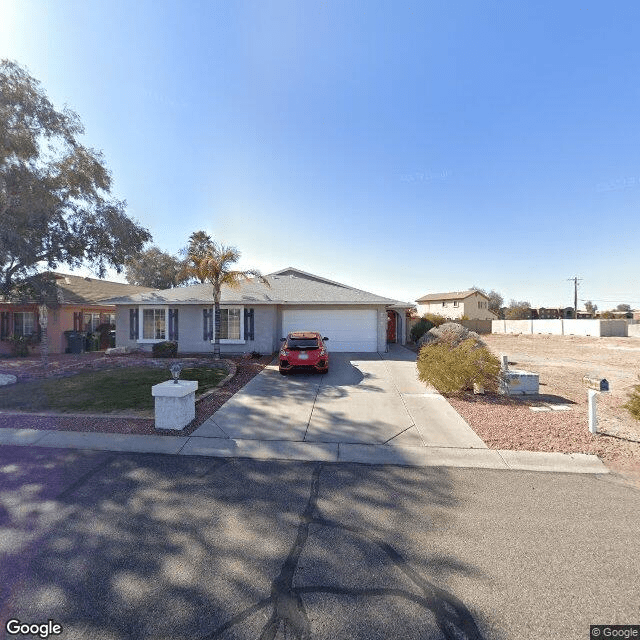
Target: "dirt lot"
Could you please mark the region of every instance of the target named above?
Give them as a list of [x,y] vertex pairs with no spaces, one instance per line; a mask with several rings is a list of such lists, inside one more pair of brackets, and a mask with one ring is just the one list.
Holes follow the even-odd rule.
[[[613,469],[640,473],[640,425],[623,407],[640,373],[640,340],[634,338],[491,334],[481,336],[495,354],[508,354],[510,367],[539,373],[541,398],[514,400],[493,396],[467,396],[463,399],[450,399],[451,403],[491,448],[592,453],[597,454]],[[598,374],[610,382],[611,393],[598,396],[598,436],[588,433],[587,392],[582,383],[583,375]],[[571,406],[568,411],[531,412],[531,407],[556,407],[563,404]]]

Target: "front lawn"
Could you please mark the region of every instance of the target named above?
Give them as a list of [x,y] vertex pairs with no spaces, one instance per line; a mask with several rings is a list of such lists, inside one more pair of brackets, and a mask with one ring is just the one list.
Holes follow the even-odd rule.
[[[166,368],[134,367],[99,371],[83,372],[69,377],[41,380],[22,383],[0,388],[0,409],[8,409],[37,412],[42,411],[77,413],[109,413],[115,411],[153,411],[154,399],[151,394],[151,387],[171,378]],[[198,381],[198,395],[218,385],[227,374],[225,369],[200,366],[182,369],[180,379]]]

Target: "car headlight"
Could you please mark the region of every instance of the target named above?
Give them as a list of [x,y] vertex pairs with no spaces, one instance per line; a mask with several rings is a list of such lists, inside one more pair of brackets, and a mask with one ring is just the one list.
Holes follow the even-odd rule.
[[288,351],[286,349],[282,349],[280,352],[280,355],[285,357],[289,355]]
[[323,347],[320,351],[319,355],[322,356],[324,356],[326,353],[326,351]]

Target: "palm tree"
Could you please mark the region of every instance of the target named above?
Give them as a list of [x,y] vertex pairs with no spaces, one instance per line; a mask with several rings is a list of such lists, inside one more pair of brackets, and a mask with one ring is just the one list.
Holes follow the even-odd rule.
[[184,276],[197,278],[201,283],[208,282],[213,286],[215,328],[214,337],[214,358],[220,358],[220,306],[221,290],[223,285],[236,289],[240,287],[240,283],[256,278],[268,287],[271,287],[268,281],[256,268],[243,271],[231,270],[230,266],[239,260],[241,254],[236,248],[223,245],[211,240],[211,245],[201,254],[188,254],[183,270]]

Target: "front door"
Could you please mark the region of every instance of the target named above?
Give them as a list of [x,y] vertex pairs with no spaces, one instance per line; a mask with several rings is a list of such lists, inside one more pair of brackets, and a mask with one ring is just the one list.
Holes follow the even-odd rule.
[[396,313],[393,311],[387,311],[387,343],[396,343]]

